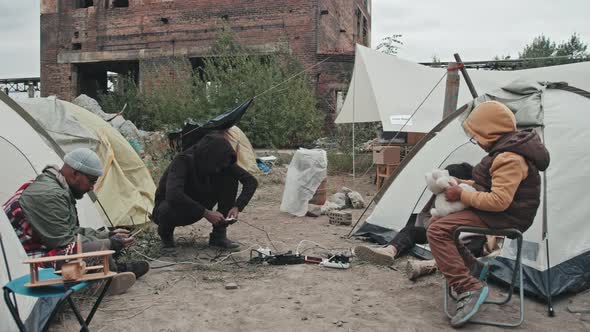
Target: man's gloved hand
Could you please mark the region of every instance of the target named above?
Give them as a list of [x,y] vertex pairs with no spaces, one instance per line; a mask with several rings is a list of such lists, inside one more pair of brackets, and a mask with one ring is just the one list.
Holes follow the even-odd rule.
[[122,250],[123,249],[128,247],[133,243],[134,239],[133,237],[128,236],[128,234],[124,234],[118,233],[109,238],[111,245],[111,249],[117,251],[117,252]]

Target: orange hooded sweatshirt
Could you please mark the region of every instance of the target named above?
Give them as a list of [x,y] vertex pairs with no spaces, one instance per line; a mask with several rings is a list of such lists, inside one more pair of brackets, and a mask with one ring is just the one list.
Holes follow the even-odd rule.
[[[484,211],[495,212],[500,212],[505,210],[509,207],[520,184],[528,175],[529,169],[525,160],[521,155],[511,152],[502,152],[495,158],[490,169],[490,173],[492,180],[491,192],[474,192],[463,190],[461,194],[461,201],[468,206]],[[505,134],[517,131],[515,115],[504,105],[495,101],[488,101],[477,106],[463,123],[464,128],[478,143],[485,151],[489,151],[496,142]],[[462,181],[472,185],[474,181]]]

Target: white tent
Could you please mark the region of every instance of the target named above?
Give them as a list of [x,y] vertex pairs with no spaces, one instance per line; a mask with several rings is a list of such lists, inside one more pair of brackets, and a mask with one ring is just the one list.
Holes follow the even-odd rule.
[[[556,87],[546,89],[539,84],[525,84],[521,82],[480,97],[474,103],[494,99],[505,103],[515,114],[520,127],[534,127],[539,131],[551,156],[551,163],[543,178],[542,202],[533,225],[524,235],[523,255],[525,291],[545,297],[590,286],[590,227],[587,220],[590,215],[590,205],[583,201],[590,183],[590,156],[587,151],[590,144],[590,93],[580,90],[572,92],[570,88]],[[484,151],[470,143],[462,128],[462,120],[471,108],[466,106],[451,115],[437,125],[403,162],[378,195],[379,201],[372,213],[356,234],[371,237],[383,243],[391,240],[405,225],[412,213],[418,213],[429,198],[425,185],[424,174],[434,168],[442,168],[451,163],[468,162],[474,165],[484,156]],[[506,267],[514,263],[515,243],[507,241],[503,247],[499,257],[493,261],[497,268],[492,270],[496,277],[506,280]]]
[[[55,150],[59,148],[43,128],[19,106],[5,94],[0,92],[0,152],[3,156],[0,165],[0,200],[2,204],[8,200],[22,184],[36,177],[46,165],[51,164],[61,165],[63,161]],[[26,272],[22,268],[23,249],[3,212],[0,220],[0,228],[5,248],[8,254],[10,269],[13,277],[19,277]],[[106,222],[101,216],[97,208],[86,195],[85,198],[79,201],[77,206],[80,224],[87,227],[99,228],[106,225]],[[15,330],[11,318],[4,301],[0,301],[0,320],[8,324],[0,324],[0,330]],[[19,308],[23,321],[28,317],[30,310],[35,301],[29,300],[18,300]],[[1,262],[0,281],[4,285],[8,278],[4,261]]]
[[[0,248],[0,255],[6,254],[10,271],[10,274],[13,279],[29,273],[29,266],[21,263],[28,257],[20,244],[16,234],[13,230],[8,219],[4,213],[0,213],[0,235],[4,244],[5,252],[4,254]],[[16,331],[17,327],[12,318],[4,301],[2,299],[0,307],[0,320],[3,322],[0,326],[0,331]],[[20,315],[24,318],[28,317],[32,309],[36,302],[36,299],[31,297],[17,296],[17,301]],[[10,281],[6,265],[2,257],[0,257],[0,285],[4,285]]]
[[[361,46],[357,45],[353,75],[349,87],[344,104],[335,121],[337,123],[382,122],[384,131],[428,132],[442,119],[446,80],[441,81],[414,116],[410,119],[412,114],[446,72],[446,68],[431,68]],[[469,74],[478,93],[482,94],[502,87],[517,79],[540,80],[556,82],[567,78],[570,85],[590,91],[590,82],[587,78],[590,71],[590,62],[514,71],[469,70]],[[466,84],[462,80],[457,105],[462,105],[473,99]]]

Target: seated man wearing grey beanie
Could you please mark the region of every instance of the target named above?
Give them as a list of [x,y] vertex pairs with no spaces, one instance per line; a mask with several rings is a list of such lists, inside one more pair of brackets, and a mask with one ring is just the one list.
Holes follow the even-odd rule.
[[[76,243],[77,235],[81,235],[83,252],[106,250],[115,250],[117,255],[122,249],[129,246],[134,240],[127,230],[121,229],[99,231],[79,226],[76,205],[76,200],[80,199],[88,192],[92,190],[97,180],[102,174],[102,165],[100,159],[92,150],[85,148],[78,148],[65,155],[64,160],[65,164],[60,168],[54,165],[47,166],[35,180],[22,186],[13,197],[4,204],[3,208],[29,257],[37,257],[65,255],[77,252]],[[109,290],[109,294],[119,294],[124,292],[133,285],[136,279],[146,273],[149,269],[149,264],[144,261],[136,261],[123,264],[113,264],[119,273],[114,277]],[[60,266],[47,266],[58,269]]]

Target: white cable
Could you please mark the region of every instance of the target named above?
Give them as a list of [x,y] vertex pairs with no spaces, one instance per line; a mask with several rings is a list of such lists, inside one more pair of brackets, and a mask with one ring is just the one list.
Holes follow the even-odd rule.
[[309,240],[304,240],[306,239],[302,240],[301,240],[297,246],[296,250],[296,254],[299,254],[299,249],[302,243],[307,242],[314,244],[319,247],[320,247],[329,251],[331,251],[332,250],[316,242]]

